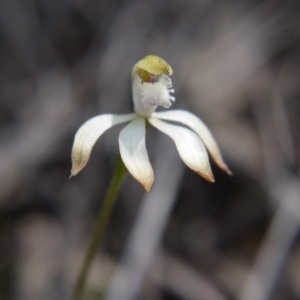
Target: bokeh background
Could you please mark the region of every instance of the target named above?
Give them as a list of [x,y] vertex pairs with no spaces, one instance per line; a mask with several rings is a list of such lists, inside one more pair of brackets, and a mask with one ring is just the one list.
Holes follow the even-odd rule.
[[75,132],[84,121],[95,115],[105,113],[129,113],[132,109],[130,79],[131,69],[135,62],[149,54],[161,55],[174,69],[173,84],[176,91],[176,101],[172,107],[192,111],[203,119],[212,131],[234,176],[229,177],[212,164],[216,180],[214,184],[207,183],[182,164],[171,140],[154,129],[149,130],[147,145],[156,176],[154,189],[148,196],[129,175],[126,179],[92,270],[85,299],[117,299],[173,300],[196,299],[213,300],[300,299],[300,246],[299,239],[300,205],[299,163],[300,93],[300,1],[280,1],[151,0],[147,1],[127,0],[1,0],[0,5],[0,299],[36,300],[69,299],[98,212],[118,154],[118,134],[123,125],[117,126],[103,135],[95,147],[89,164],[77,177],[69,179],[71,165],[70,153]]

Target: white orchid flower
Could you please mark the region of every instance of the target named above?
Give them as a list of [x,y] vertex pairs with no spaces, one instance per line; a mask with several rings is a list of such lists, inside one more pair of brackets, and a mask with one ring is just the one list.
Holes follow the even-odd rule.
[[[167,62],[155,55],[149,55],[137,63],[132,70],[132,90],[134,106],[134,113],[119,115],[107,114],[99,115],[90,119],[83,124],[76,133],[72,151],[72,160],[73,164],[71,172],[71,176],[75,176],[84,168],[88,161],[93,147],[97,140],[105,131],[113,126],[121,123],[130,122],[120,133],[119,138],[119,144],[120,154],[123,161],[130,174],[142,185],[147,192],[151,190],[154,180],[154,173],[148,155],[145,143],[146,127],[146,121],[170,137],[174,142],[177,148],[179,155],[184,163],[190,168],[210,182],[214,182],[214,177],[212,173],[206,148],[214,161],[220,168],[229,174],[231,174],[230,170],[224,162],[217,144],[206,125],[195,115],[186,111],[180,110],[174,110],[162,112],[154,112],[160,106],[168,109],[176,99],[169,93],[174,93],[172,86],[172,82],[169,76],[173,73],[172,69]],[[169,121],[180,123],[185,127],[164,122]]]

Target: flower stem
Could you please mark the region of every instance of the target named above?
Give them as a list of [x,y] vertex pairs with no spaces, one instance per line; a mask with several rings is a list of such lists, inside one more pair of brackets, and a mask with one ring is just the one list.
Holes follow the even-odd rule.
[[84,260],[83,264],[76,282],[72,299],[75,300],[79,300],[83,299],[83,297],[89,270],[98,248],[99,244],[103,239],[104,233],[106,228],[113,209],[116,202],[116,197],[126,175],[127,171],[125,166],[119,154],[116,164],[115,168],[114,175],[109,186],[104,200],[103,205],[99,213],[91,238]]

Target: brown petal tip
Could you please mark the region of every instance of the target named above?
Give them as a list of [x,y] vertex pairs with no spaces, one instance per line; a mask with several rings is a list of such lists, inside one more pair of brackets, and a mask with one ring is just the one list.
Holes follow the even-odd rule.
[[147,193],[149,193],[151,190],[153,185],[153,181],[149,183],[150,182],[142,182],[138,180],[135,178],[140,184]]
[[145,179],[144,177],[142,181],[141,178],[136,177],[131,174],[134,179],[141,185],[144,190],[148,193],[150,192],[153,186],[154,182],[154,174],[152,173],[149,177]]
[[196,172],[196,173],[206,180],[211,183],[214,183],[215,181],[215,180],[214,176],[212,172],[204,173]]
[[225,172],[230,176],[234,175],[233,174],[231,170],[229,168],[224,162],[221,168],[224,172]]
[[69,178],[75,177],[83,168],[79,168],[73,165],[72,170],[71,168],[71,173]]
[[71,173],[69,179],[71,179],[71,178],[76,176],[78,174],[71,171]]

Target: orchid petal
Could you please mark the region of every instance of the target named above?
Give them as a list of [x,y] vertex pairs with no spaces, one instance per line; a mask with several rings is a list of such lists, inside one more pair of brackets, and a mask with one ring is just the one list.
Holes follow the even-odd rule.
[[209,161],[207,152],[204,145],[200,139],[195,133],[188,129],[183,127],[166,123],[153,117],[148,120],[152,125],[170,137],[174,141],[177,148],[179,154],[184,163],[190,168],[210,182],[214,182],[214,178],[211,169]]
[[84,168],[88,161],[93,147],[99,137],[107,130],[113,126],[118,124],[132,120],[137,114],[131,113],[132,114],[118,115],[114,115],[110,114],[100,115],[92,118],[87,121],[80,127],[75,136],[72,152],[72,165],[71,176],[75,176]]
[[179,122],[193,130],[201,139],[207,148],[213,159],[216,164],[225,172],[230,175],[232,174],[230,170],[226,164],[223,159],[219,148],[215,140],[207,126],[195,115],[189,112],[182,110],[175,110],[171,111],[154,113],[153,116],[154,117],[165,120]]
[[149,160],[147,151],[145,143],[145,136],[146,132],[145,125],[145,119],[141,117],[137,117],[127,125],[120,133],[119,140],[119,144],[121,157],[124,163],[128,170],[135,179],[140,183],[148,193],[150,191],[154,181],[154,175],[152,167]]

